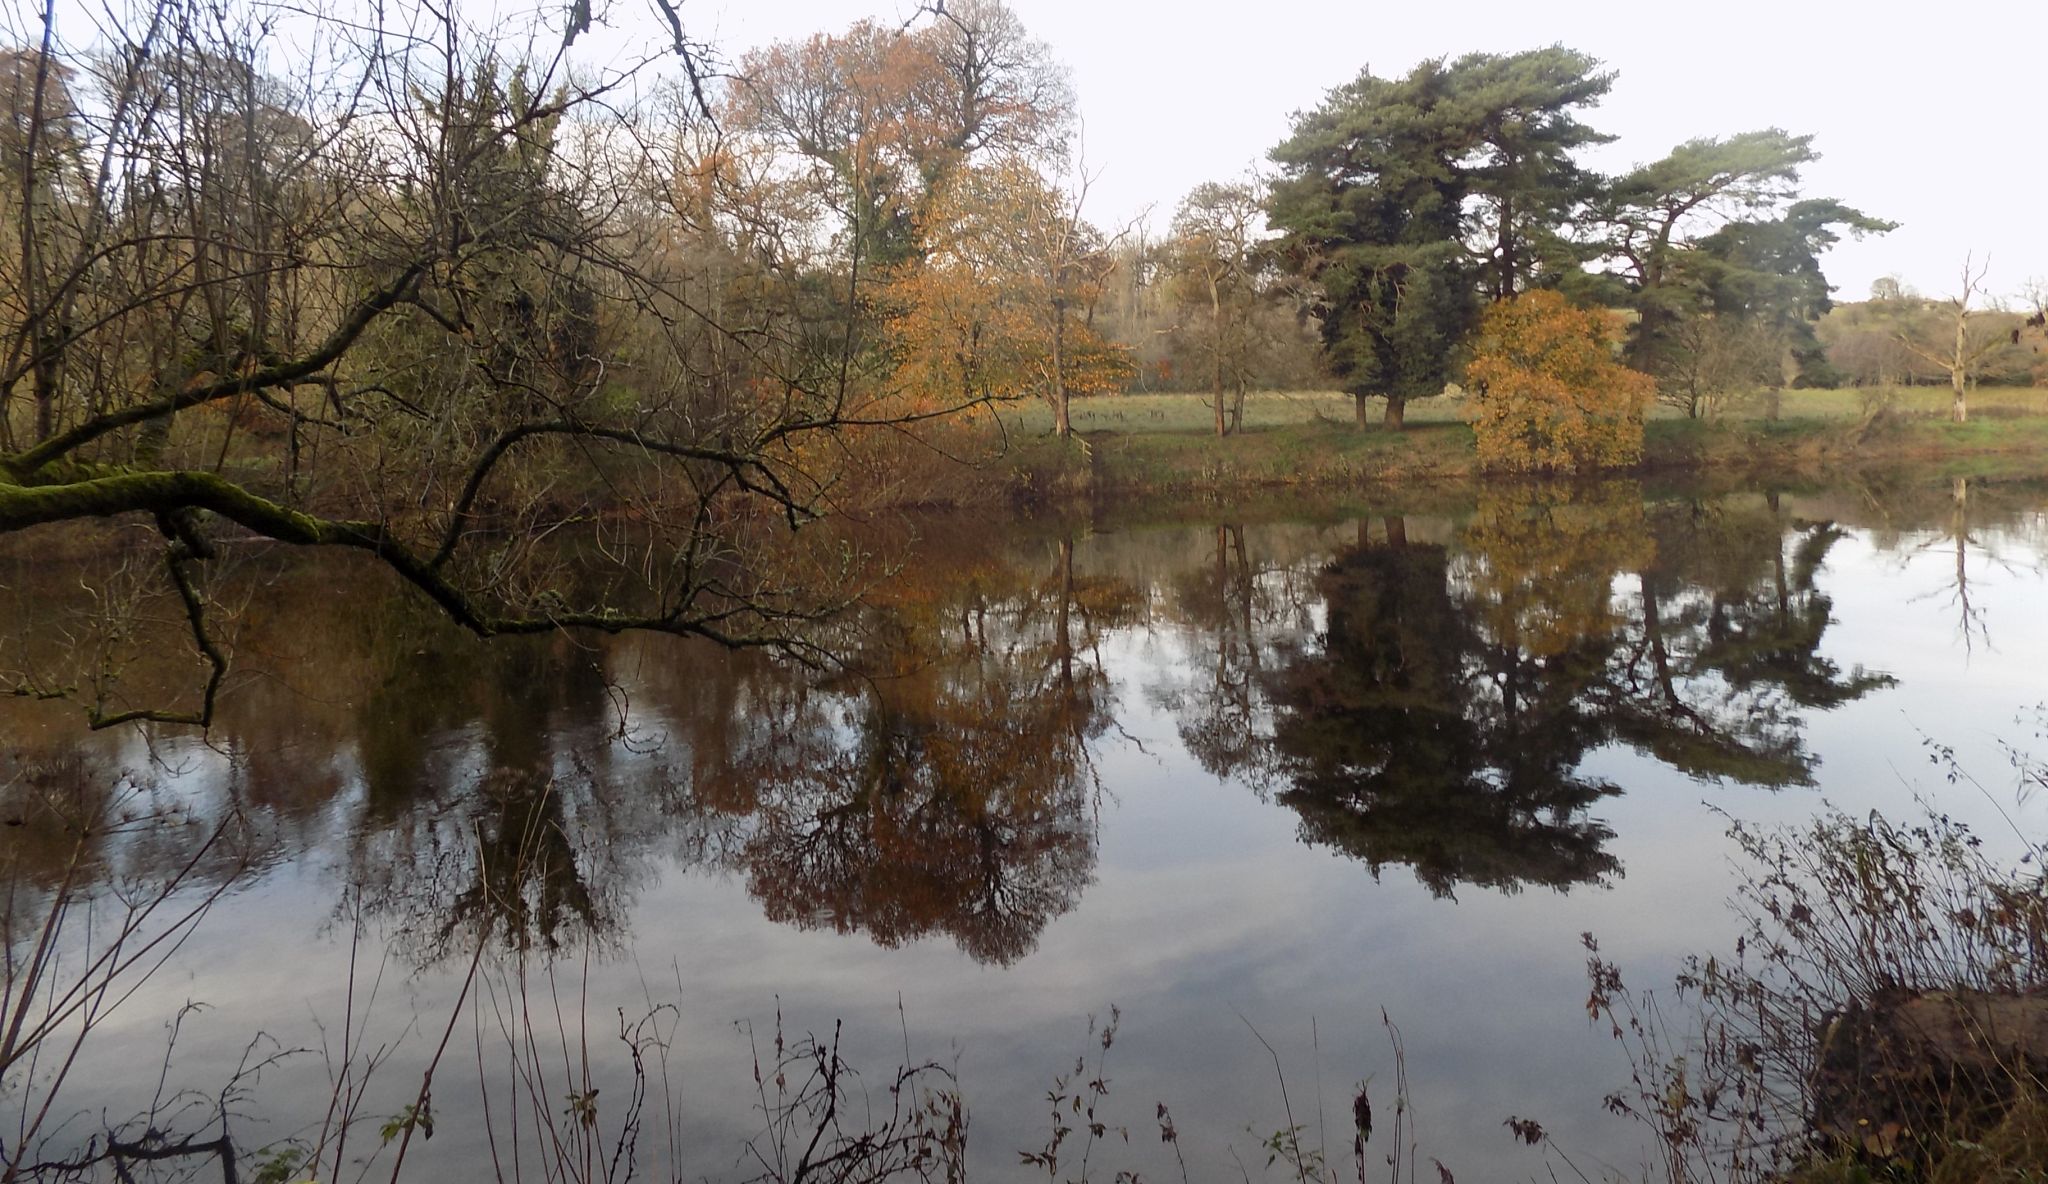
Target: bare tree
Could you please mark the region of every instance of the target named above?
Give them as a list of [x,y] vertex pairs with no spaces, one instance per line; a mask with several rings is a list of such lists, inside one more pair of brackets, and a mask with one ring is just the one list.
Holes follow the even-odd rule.
[[1962,265],[1959,292],[1942,303],[1948,311],[1947,326],[1953,332],[1949,341],[1935,345],[1906,334],[1900,336],[1901,343],[1915,355],[1945,371],[1949,377],[1953,394],[1951,420],[1959,424],[1967,421],[1967,391],[1981,373],[1987,360],[2009,343],[2006,335],[1995,331],[1972,313],[1972,302],[1981,295],[1989,264],[1976,265],[1971,255]]
[[[1207,326],[1197,335],[1209,378],[1215,430],[1219,437],[1242,426],[1244,401],[1255,343],[1252,318],[1259,295],[1257,288],[1264,220],[1258,191],[1251,182],[1199,184],[1183,201],[1174,218],[1170,259],[1179,283],[1182,306],[1205,306]],[[1228,424],[1225,418],[1225,386],[1235,388]]]

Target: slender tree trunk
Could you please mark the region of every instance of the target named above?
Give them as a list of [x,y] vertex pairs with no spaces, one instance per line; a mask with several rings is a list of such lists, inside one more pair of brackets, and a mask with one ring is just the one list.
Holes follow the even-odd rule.
[[1214,428],[1219,438],[1226,434],[1224,403],[1224,378],[1222,320],[1218,287],[1215,276],[1211,273],[1208,284],[1211,301],[1212,323],[1212,396],[1214,412]]
[[1368,408],[1369,396],[1362,393],[1354,393],[1354,406],[1356,426],[1362,430],[1369,427]]
[[1956,320],[1953,364],[1950,368],[1953,395],[1952,416],[1953,422],[1960,424],[1967,422],[1966,389],[1969,362],[1967,351],[1967,324],[1966,313],[1959,311]]
[[1405,517],[1400,515],[1383,516],[1383,522],[1389,546],[1394,548],[1405,547],[1407,543]]
[[1230,431],[1234,433],[1240,433],[1243,429],[1243,421],[1246,396],[1246,386],[1241,373],[1236,386],[1231,416]]
[[[1948,384],[1956,393],[1956,406],[1952,415],[1958,424],[1970,421],[1970,408],[1964,404],[1964,387],[1970,383],[1970,306],[1968,302],[1968,291],[1964,291],[1964,296],[1956,312],[1956,363],[1948,368]],[[1968,274],[1964,274],[1964,279],[1968,279]]]
[[1068,390],[1064,378],[1064,336],[1065,308],[1063,304],[1056,304],[1051,356],[1052,370],[1052,389],[1054,405],[1055,433],[1058,438],[1067,440],[1071,435],[1071,427]]
[[1384,418],[1384,423],[1390,430],[1399,431],[1404,429],[1406,398],[1390,395],[1386,399],[1386,410]]
[[1499,274],[1496,300],[1506,300],[1515,296],[1516,267],[1515,246],[1513,230],[1513,209],[1511,201],[1503,199],[1500,214],[1500,225],[1498,230]]
[[58,344],[59,334],[53,332],[39,335],[32,347],[39,351],[33,366],[36,442],[41,443],[48,440],[55,432],[58,393],[60,388],[58,362],[61,356]]

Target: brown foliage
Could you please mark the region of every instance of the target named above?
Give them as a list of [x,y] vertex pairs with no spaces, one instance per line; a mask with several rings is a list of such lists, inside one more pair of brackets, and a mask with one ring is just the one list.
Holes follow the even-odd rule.
[[1556,292],[1536,291],[1493,305],[1484,316],[1477,353],[1468,369],[1468,381],[1481,392],[1474,420],[1478,458],[1483,468],[1529,471],[1574,472],[1631,465],[1641,459],[1644,416],[1656,390],[1652,378],[1616,362],[1613,349],[1614,326],[1600,312],[1575,308]]

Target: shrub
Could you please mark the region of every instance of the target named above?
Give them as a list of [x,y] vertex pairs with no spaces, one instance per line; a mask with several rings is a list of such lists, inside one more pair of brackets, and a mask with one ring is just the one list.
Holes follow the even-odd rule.
[[1576,308],[1554,291],[1533,291],[1490,307],[1483,320],[1478,350],[1468,368],[1468,384],[1479,390],[1474,421],[1478,458],[1482,468],[1546,472],[1576,472],[1632,465],[1642,458],[1644,417],[1655,392],[1654,380],[1615,361],[1610,323],[1601,312]]

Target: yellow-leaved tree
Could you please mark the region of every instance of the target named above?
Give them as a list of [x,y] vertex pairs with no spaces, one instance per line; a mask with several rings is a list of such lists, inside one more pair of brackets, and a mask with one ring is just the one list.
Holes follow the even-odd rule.
[[1093,310],[1113,262],[1102,235],[1079,217],[1082,192],[1070,192],[1046,180],[1027,159],[1011,157],[959,170],[938,189],[920,219],[925,257],[898,267],[887,289],[899,389],[914,407],[1008,401],[1036,393],[1051,405],[1057,434],[1067,436],[1070,397],[1119,390],[1131,371],[1126,349],[1106,339],[1093,325]]
[[1655,380],[1616,361],[1614,344],[1619,328],[1605,312],[1576,308],[1557,292],[1538,290],[1492,305],[1483,318],[1475,354],[1467,369],[1468,384],[1479,394],[1473,420],[1479,463],[1486,469],[1569,473],[1626,466],[1638,462],[1642,456],[1644,419],[1655,392]]

